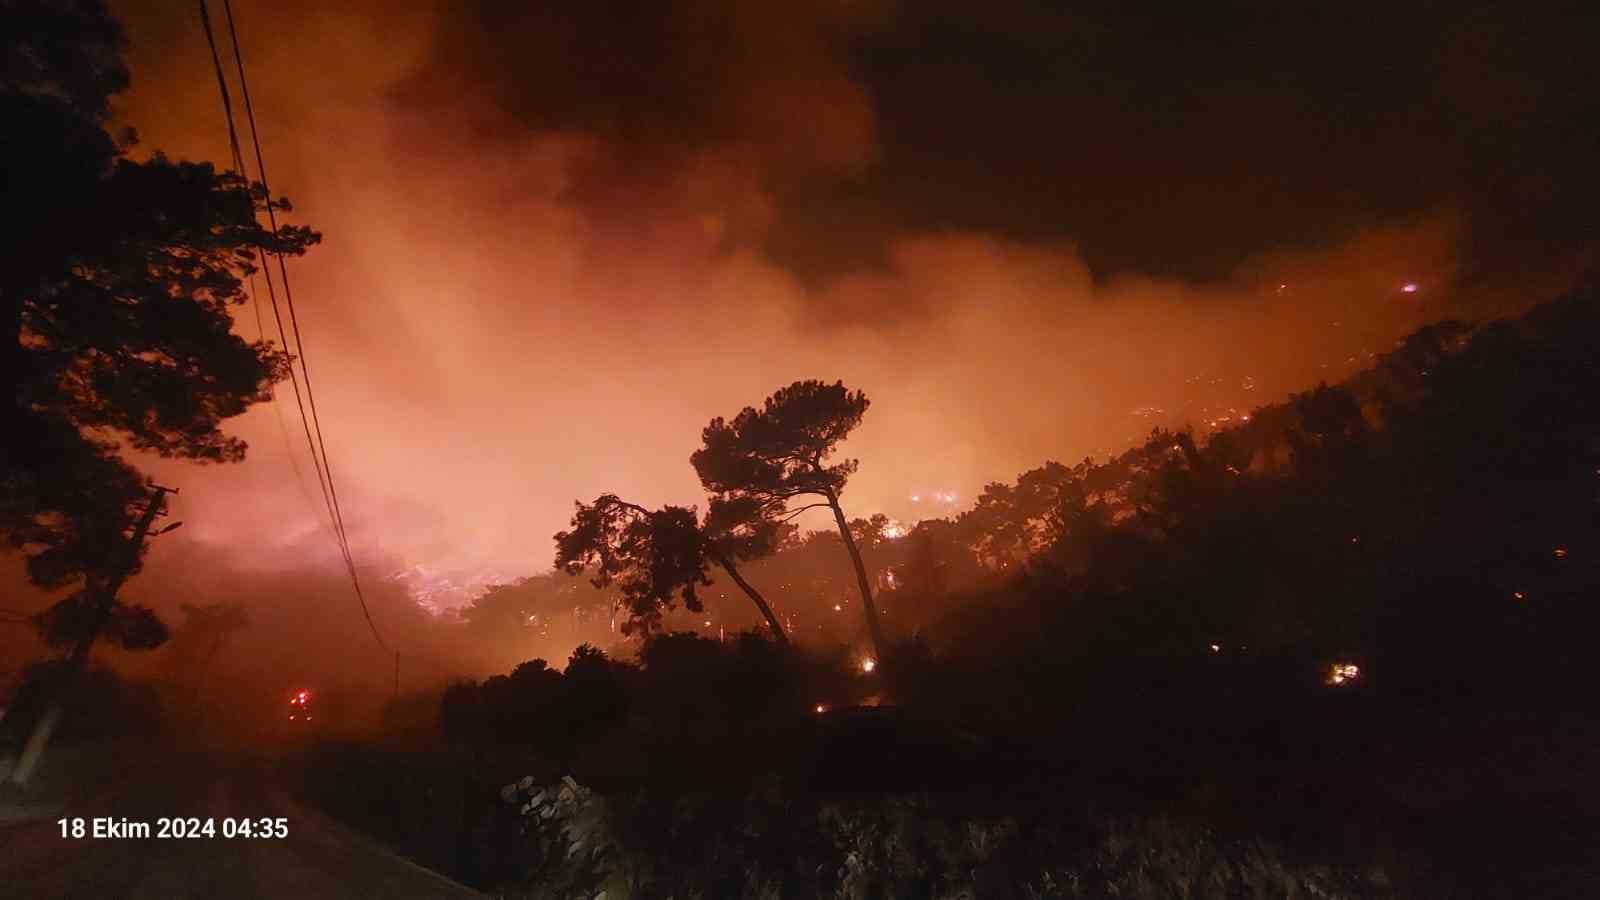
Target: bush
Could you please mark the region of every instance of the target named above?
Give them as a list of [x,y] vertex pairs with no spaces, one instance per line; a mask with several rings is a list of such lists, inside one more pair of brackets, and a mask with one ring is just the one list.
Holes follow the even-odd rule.
[[1389,896],[1388,884],[1380,872],[1364,873],[1322,865],[1296,865],[1286,861],[1274,847],[1259,841],[1220,841],[1205,830],[1182,825],[1162,817],[1118,825],[1077,865],[1049,869],[1024,887],[1030,900],[1074,900],[1110,897],[1149,900],[1262,900],[1269,898],[1372,898]]
[[540,785],[530,776],[502,788],[501,799],[516,810],[521,853],[515,858],[521,871],[513,879],[511,895],[564,900],[590,900],[601,894],[607,875],[606,861],[613,848],[605,801],[567,776],[554,785]]
[[1161,818],[1130,821],[1091,831],[1046,816],[1027,821],[954,807],[948,798],[920,795],[828,800],[788,793],[773,781],[744,796],[634,794],[604,801],[569,778],[548,787],[526,778],[503,789],[502,798],[521,820],[520,872],[512,884],[499,886],[504,896],[592,900],[596,897],[757,898],[812,897],[854,900],[907,897],[965,900],[982,897],[1076,900],[1083,898],[1176,898],[1180,900],[1260,900],[1267,898],[1375,898],[1391,896],[1382,874],[1289,861],[1279,849],[1258,840],[1223,840],[1208,831]]

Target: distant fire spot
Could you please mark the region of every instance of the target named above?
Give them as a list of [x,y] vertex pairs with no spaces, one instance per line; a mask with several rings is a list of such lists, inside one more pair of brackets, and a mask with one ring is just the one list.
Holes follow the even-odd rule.
[[1330,667],[1327,683],[1334,686],[1339,686],[1358,680],[1361,674],[1359,667],[1355,664],[1345,663],[1336,663]]

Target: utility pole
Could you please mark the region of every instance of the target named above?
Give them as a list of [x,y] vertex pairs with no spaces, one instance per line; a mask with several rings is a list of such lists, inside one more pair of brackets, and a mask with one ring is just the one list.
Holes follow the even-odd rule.
[[[115,610],[116,594],[138,562],[141,550],[156,519],[165,513],[166,493],[178,493],[177,489],[152,485],[150,498],[131,535],[111,562],[108,576],[97,587],[95,575],[86,577],[86,589],[94,603],[92,627],[78,639],[68,656],[46,710],[35,726],[11,774],[11,782],[19,787],[26,787],[62,714],[61,699],[85,667],[93,644],[110,620]],[[175,524],[162,529],[161,534],[176,528]]]
[[400,662],[400,655],[397,649],[395,655],[394,680],[394,699],[398,702],[399,694]]

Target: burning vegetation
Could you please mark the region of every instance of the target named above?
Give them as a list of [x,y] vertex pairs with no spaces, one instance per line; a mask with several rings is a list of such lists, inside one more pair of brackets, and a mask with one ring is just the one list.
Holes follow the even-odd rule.
[[[232,3],[130,8],[130,34],[99,0],[16,0],[0,43],[0,320],[0,532],[26,599],[0,614],[1,881],[20,895],[164,896],[184,888],[266,897],[287,872],[303,894],[467,892],[338,834],[348,825],[465,884],[507,898],[1560,896],[1590,893],[1600,810],[1589,646],[1600,623],[1600,294],[1592,277],[1594,185],[1588,34],[1536,11],[1315,16],[1244,6],[1203,14],[912,4],[594,4],[277,4],[271,30],[240,30]],[[305,814],[233,882],[182,865],[191,849],[81,843],[39,809],[181,800],[197,811],[246,800]],[[263,145],[285,153],[336,253],[268,183]],[[121,119],[144,113],[160,138],[219,150],[220,165],[144,150]],[[53,739],[66,750],[66,778],[34,780]],[[277,41],[314,23],[341,40]],[[128,51],[155,77],[131,93]],[[84,758],[121,782],[77,779]],[[244,57],[265,58],[253,102]],[[174,44],[179,15],[205,39]]]

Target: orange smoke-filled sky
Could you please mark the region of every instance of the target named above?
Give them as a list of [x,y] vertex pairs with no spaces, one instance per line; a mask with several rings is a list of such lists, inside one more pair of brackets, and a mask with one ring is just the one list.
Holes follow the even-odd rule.
[[[1210,20],[1181,13],[1055,13],[1044,6],[862,3],[520,4],[239,3],[234,4],[271,183],[326,240],[290,269],[326,438],[357,563],[385,573],[421,565],[429,578],[516,577],[544,570],[573,501],[610,490],[648,504],[704,502],[688,460],[703,426],[798,378],[842,379],[873,399],[865,423],[844,449],[862,464],[844,499],[853,512],[911,519],[959,509],[983,486],[1042,463],[1122,450],[1155,423],[1180,424],[1342,376],[1425,320],[1504,307],[1505,255],[1524,245],[1542,248],[1524,302],[1557,285],[1575,245],[1565,227],[1576,199],[1548,186],[1575,162],[1555,145],[1507,169],[1475,136],[1520,136],[1594,108],[1562,83],[1565,47],[1528,49],[1563,28],[1483,13],[1446,20],[1396,13],[1390,30],[1373,36],[1353,9],[1347,22],[1255,16],[1246,3]],[[157,478],[179,486],[184,530],[153,554],[196,553],[240,570],[336,565],[292,401],[278,413],[265,404],[230,424],[251,443],[247,462],[219,468],[151,460]],[[149,153],[226,161],[226,130],[205,37],[192,4],[124,2],[134,86],[118,107]],[[957,506],[909,500],[936,491],[956,492]],[[255,335],[254,313],[243,308],[237,330]]]

